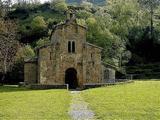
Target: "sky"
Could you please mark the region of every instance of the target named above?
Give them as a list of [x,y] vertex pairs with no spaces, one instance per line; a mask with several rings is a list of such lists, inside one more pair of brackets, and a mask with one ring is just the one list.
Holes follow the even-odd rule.
[[[38,0],[36,0],[41,2],[39,3],[44,3],[52,0]],[[17,3],[15,2],[19,0],[10,0],[14,3]],[[1,1],[5,1],[7,0],[3,0]],[[29,1],[33,1],[35,0],[31,0]],[[30,0],[26,0],[28,1]]]

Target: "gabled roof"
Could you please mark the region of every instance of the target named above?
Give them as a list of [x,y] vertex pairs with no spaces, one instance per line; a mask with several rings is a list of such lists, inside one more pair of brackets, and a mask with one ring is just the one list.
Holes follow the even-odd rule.
[[32,57],[34,58],[25,58],[24,61],[26,63],[32,63],[37,62],[38,58],[36,57]]
[[40,47],[35,48],[35,50],[39,50],[40,49],[45,48],[51,45],[51,43],[48,43],[48,44],[40,46]]
[[99,49],[103,50],[103,48],[96,45],[92,44],[88,42],[86,42],[87,45],[98,48]]
[[114,69],[114,70],[118,70],[118,66],[113,65],[109,63],[103,62],[101,63],[106,67],[108,67]]
[[79,24],[76,22],[76,19],[69,19],[71,20],[67,20],[63,23],[58,24],[53,26],[52,33],[51,31],[50,40],[55,30],[61,28],[66,25],[76,25],[83,28],[83,29],[87,29],[87,27]]

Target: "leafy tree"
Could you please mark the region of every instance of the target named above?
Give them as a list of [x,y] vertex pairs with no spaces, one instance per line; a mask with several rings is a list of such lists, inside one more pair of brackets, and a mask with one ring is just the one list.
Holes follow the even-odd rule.
[[86,21],[83,19],[76,19],[76,20],[79,25],[86,26]]
[[92,13],[89,12],[85,10],[79,10],[76,15],[78,19],[79,18],[82,19],[86,19],[92,16]]
[[91,17],[87,19],[86,22],[89,26],[91,26],[95,25],[97,21],[96,20],[95,18]]
[[31,23],[31,31],[29,31],[29,36],[30,34],[31,38],[35,40],[41,38],[43,35],[43,37],[47,35],[48,34],[48,30],[47,25],[43,17],[42,16],[38,16],[34,18],[33,19]]
[[145,8],[149,10],[150,16],[150,27],[151,35],[151,39],[153,39],[153,24],[154,26],[153,22],[154,12],[156,8],[160,5],[160,0],[138,0],[141,5],[145,7]]
[[117,64],[121,65],[122,63],[126,63],[126,62],[131,56],[129,51],[127,50],[126,45],[128,38],[129,31],[136,23],[137,18],[135,17],[137,14],[138,9],[138,5],[135,1],[129,0],[127,1],[129,2],[125,2],[122,0],[109,0],[107,6],[101,7],[98,10],[95,14],[95,18],[97,19],[89,18],[86,20],[86,24],[87,22],[89,33],[88,31],[87,37],[90,42],[95,43],[103,47],[104,49],[104,61],[108,61]]
[[40,47],[46,45],[50,43],[50,41],[48,37],[44,38],[42,38],[37,41],[36,43],[36,47]]
[[14,63],[15,57],[16,53],[18,49],[19,43],[17,40],[17,27],[15,23],[15,22],[8,20],[2,20],[1,18],[0,23],[0,69],[3,71],[1,71],[3,75],[1,79],[1,81],[2,85],[4,81],[7,73],[8,72],[10,71]]
[[62,12],[66,11],[68,8],[67,7],[67,3],[66,5],[65,0],[52,0],[51,4],[51,8],[57,11]]
[[4,16],[3,15],[3,8],[2,10],[3,6],[2,0],[0,0],[0,17]]
[[80,4],[80,5],[86,9],[87,10],[91,10],[89,9],[93,7],[93,3],[88,2],[84,1]]
[[35,31],[40,30],[48,28],[47,27],[46,23],[43,17],[42,16],[38,16],[36,17],[35,17],[31,23],[32,29]]
[[23,63],[25,58],[31,58],[35,57],[35,53],[31,46],[29,45],[24,45],[26,46],[21,46],[18,50],[16,54],[16,62],[22,62]]
[[35,53],[33,48],[29,45],[24,45],[24,44],[20,46],[16,54],[15,58],[15,62],[13,66],[12,70],[9,75],[11,77],[11,81],[7,81],[11,83],[16,83],[23,82],[24,76],[24,60],[28,58],[32,58],[35,57]]

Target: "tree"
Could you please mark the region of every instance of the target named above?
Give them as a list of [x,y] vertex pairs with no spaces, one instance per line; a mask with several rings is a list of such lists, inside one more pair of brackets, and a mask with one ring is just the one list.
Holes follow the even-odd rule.
[[21,46],[18,50],[16,54],[16,62],[24,62],[24,59],[28,58],[32,58],[35,57],[35,53],[31,46],[29,45],[24,45],[26,46]]
[[83,1],[80,5],[86,9],[89,10],[91,10],[89,9],[93,7],[93,3],[89,2]]
[[[128,1],[120,0],[108,0],[108,2],[107,6],[100,7],[95,14],[96,21],[92,18],[88,18],[86,21],[87,25],[88,23],[88,27],[89,33],[88,31],[87,37],[91,43],[92,42],[93,42],[100,46],[104,48],[103,57],[104,58],[103,60],[107,62],[111,62],[116,64],[120,63],[126,63],[127,59],[128,61],[130,57],[129,51],[127,51],[126,44],[128,40],[129,29],[130,30],[135,24],[136,26],[136,22],[135,22],[137,18],[135,17],[137,13],[138,7],[136,0],[126,0]],[[126,56],[128,58],[126,58],[122,56]],[[123,59],[123,58],[125,58],[124,62]]]
[[151,35],[151,39],[153,39],[153,27],[154,29],[153,25],[155,25],[153,23],[154,11],[160,4],[160,0],[138,0],[140,4],[144,7],[149,10],[150,16],[150,29]]
[[1,79],[1,81],[2,85],[5,79],[6,74],[11,70],[13,63],[14,65],[14,60],[16,53],[18,49],[19,44],[17,40],[17,28],[15,22],[14,22],[10,20],[2,20],[1,18],[0,23],[0,69],[3,71],[1,71],[3,75]]
[[68,8],[67,7],[67,3],[66,5],[65,0],[52,0],[51,4],[51,8],[57,11],[62,12],[66,11]]
[[89,12],[85,10],[79,10],[76,15],[78,19],[79,18],[82,19],[86,19],[92,16],[93,15]]
[[32,38],[38,39],[42,37],[42,36],[46,36],[48,33],[47,32],[48,28],[47,30],[47,25],[43,17],[42,16],[38,16],[34,18],[33,19],[31,23],[31,30],[33,30],[29,33],[34,37]]
[[41,38],[36,42],[36,46],[39,47],[46,45],[50,43],[50,41],[48,37],[44,37],[46,38]]
[[10,0],[1,0],[1,5],[2,9],[1,7],[2,10],[4,15],[11,11],[12,1]]
[[3,15],[3,9],[1,8],[3,8],[2,4],[2,0],[0,0],[0,17],[4,16]]
[[47,27],[46,23],[43,17],[42,16],[39,16],[35,17],[31,23],[32,27],[33,30],[38,31],[36,30],[46,29]]

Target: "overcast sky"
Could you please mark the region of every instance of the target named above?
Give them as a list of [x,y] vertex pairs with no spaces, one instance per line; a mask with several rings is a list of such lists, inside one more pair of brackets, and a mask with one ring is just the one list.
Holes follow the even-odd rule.
[[[40,1],[41,3],[47,2],[52,0],[37,0]],[[18,0],[11,0],[14,3],[17,2]],[[2,1],[6,1],[6,0],[2,0]],[[29,0],[26,0],[29,1]],[[32,0],[31,0],[32,1]],[[34,1],[34,0],[33,0]]]

